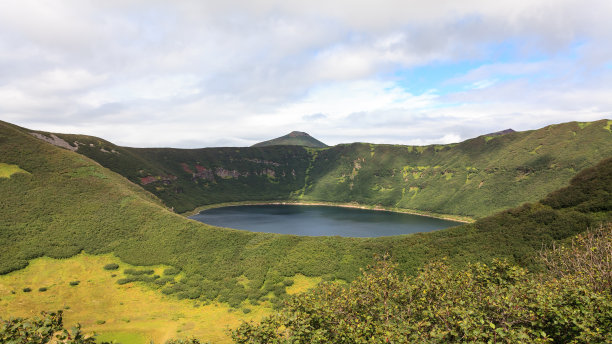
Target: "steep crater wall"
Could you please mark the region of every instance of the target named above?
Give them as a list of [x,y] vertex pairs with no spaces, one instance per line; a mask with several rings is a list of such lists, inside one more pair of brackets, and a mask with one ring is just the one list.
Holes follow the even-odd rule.
[[537,201],[550,192],[564,186],[580,170],[594,165],[603,158],[612,156],[612,136],[607,119],[595,122],[582,123],[575,122],[549,126],[538,130],[477,137],[457,144],[424,146],[380,145],[361,143],[347,144],[319,149],[291,146],[249,147],[245,148],[167,149],[144,149],[119,147],[100,139],[75,135],[58,135],[68,142],[83,142],[78,147],[78,152],[123,175],[156,195],[177,212],[189,211],[199,206],[223,202],[289,200],[307,201],[350,202],[396,208],[412,209],[437,213],[481,217],[527,202]]

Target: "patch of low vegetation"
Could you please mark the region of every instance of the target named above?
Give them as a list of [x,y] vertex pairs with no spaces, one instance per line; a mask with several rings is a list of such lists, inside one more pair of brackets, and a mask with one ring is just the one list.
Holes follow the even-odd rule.
[[156,275],[152,276],[142,275],[143,274],[139,275],[134,275],[124,278],[119,279],[115,282],[120,285],[121,285],[133,282],[147,282],[152,283],[156,281],[160,276]]
[[132,275],[136,276],[143,275],[153,275],[155,271],[152,269],[146,269],[142,270],[134,269],[126,269],[125,271],[124,269],[124,274]]
[[0,178],[10,178],[13,174],[20,173],[28,173],[28,172],[20,168],[16,165],[14,165],[3,163],[0,162]]
[[[375,342],[408,343],[517,342],[542,343],[603,343],[612,341],[612,322],[609,315],[612,311],[610,256],[612,252],[612,223],[577,236],[565,246],[556,246],[542,252],[540,258],[546,269],[540,273],[530,273],[525,269],[501,260],[493,260],[491,264],[473,263],[462,269],[454,269],[444,261],[429,263],[414,276],[408,276],[398,272],[397,265],[387,255],[379,259],[350,284],[323,283],[311,291],[293,296],[279,311],[257,322],[244,322],[230,333],[234,343],[348,343]],[[18,342],[35,341],[45,342],[54,336],[61,340],[68,339],[67,343],[93,343],[92,337],[83,334],[78,326],[71,334],[63,328],[60,311],[31,319],[20,318],[3,321],[0,331],[0,338]],[[196,337],[186,339],[171,339],[166,343],[204,343]],[[104,338],[116,340],[119,334],[112,336],[110,332]],[[250,313],[252,309],[244,307],[242,313]],[[97,320],[95,324],[104,325],[106,321]]]
[[174,276],[180,273],[180,270],[174,267],[172,267],[165,269],[163,272],[164,275],[169,276]]
[[119,265],[115,263],[109,263],[111,264],[106,264],[104,267],[105,270],[117,270],[119,267]]
[[[251,309],[251,313],[229,312],[230,307],[226,304],[196,300],[180,300],[162,295],[157,288],[138,282],[118,285],[103,268],[104,264],[117,263],[118,259],[112,255],[94,255],[80,254],[72,258],[64,259],[39,258],[32,261],[27,268],[0,276],[0,319],[7,320],[11,317],[30,317],[41,312],[62,309],[65,328],[71,328],[80,322],[83,332],[88,334],[97,333],[96,340],[128,344],[164,343],[170,338],[189,338],[195,336],[203,342],[222,343],[229,343],[231,339],[226,331],[226,327],[237,327],[242,320],[258,320],[271,312],[271,305],[267,303],[256,305],[244,304],[240,308],[247,307]],[[20,293],[12,294],[10,290],[20,290],[26,285],[35,286],[41,285],[54,286],[43,293]],[[76,288],[69,286],[69,281],[77,278],[91,280],[85,288]],[[119,263],[124,268],[143,269],[146,267],[128,265],[124,263]],[[155,266],[155,271],[162,271],[168,266]],[[193,307],[194,301],[198,301],[199,307]],[[106,323],[100,324],[100,319]]]

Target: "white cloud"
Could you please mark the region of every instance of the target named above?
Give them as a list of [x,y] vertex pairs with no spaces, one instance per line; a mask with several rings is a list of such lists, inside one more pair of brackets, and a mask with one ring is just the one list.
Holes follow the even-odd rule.
[[[375,2],[335,1],[178,1],[117,0],[93,2],[24,0],[17,2],[0,2],[0,119],[39,129],[91,134],[131,146],[183,146],[244,145],[297,130],[306,131],[328,143],[358,141],[413,143],[447,142],[505,128],[526,129],[568,120],[587,120],[610,117],[612,72],[607,66],[612,60],[612,1],[596,0],[579,3],[573,0],[423,1],[380,0]],[[439,78],[440,84],[424,88],[445,91],[417,91],[399,81],[397,74],[424,66],[435,67],[465,63],[479,65],[471,70]]]
[[491,86],[495,84],[499,80],[493,79],[487,79],[483,80],[480,80],[475,82],[468,86],[467,87],[467,88],[476,89],[483,89]]

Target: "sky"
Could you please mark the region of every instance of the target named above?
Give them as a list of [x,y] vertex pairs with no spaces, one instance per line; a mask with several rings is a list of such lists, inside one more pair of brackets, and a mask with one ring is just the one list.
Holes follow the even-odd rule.
[[223,146],[247,146],[297,130],[304,131],[330,145],[353,142],[363,142],[420,145],[456,142],[502,129],[529,130],[556,123],[612,118],[612,0],[501,0],[421,1],[401,0],[216,1],[196,0],[169,1],[147,0],[22,0],[0,2],[0,120],[37,130],[98,136],[122,146],[191,148]]

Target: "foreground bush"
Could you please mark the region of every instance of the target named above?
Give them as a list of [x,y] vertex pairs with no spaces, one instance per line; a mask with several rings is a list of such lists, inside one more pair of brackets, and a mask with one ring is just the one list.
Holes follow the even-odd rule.
[[[443,343],[453,342],[606,343],[612,342],[612,294],[608,282],[593,283],[608,275],[610,255],[605,253],[597,255],[592,253],[606,247],[612,242],[612,227],[608,225],[593,233],[578,237],[570,249],[560,252],[553,250],[546,261],[551,270],[547,275],[531,275],[524,269],[498,260],[489,265],[473,264],[461,271],[454,271],[444,262],[432,263],[414,277],[401,276],[396,270],[396,265],[386,257],[379,260],[347,287],[331,283],[323,284],[311,292],[299,295],[288,301],[281,312],[265,319],[260,323],[244,323],[231,334],[236,343]],[[584,261],[586,255],[592,260],[587,264],[564,263],[557,260]]]
[[35,344],[50,343],[77,344],[94,344],[96,343],[93,337],[84,335],[81,331],[79,324],[70,331],[63,327],[63,315],[62,310],[54,313],[41,312],[41,316],[29,319],[19,318],[13,318],[0,321],[0,343],[30,343]]

